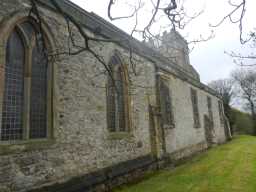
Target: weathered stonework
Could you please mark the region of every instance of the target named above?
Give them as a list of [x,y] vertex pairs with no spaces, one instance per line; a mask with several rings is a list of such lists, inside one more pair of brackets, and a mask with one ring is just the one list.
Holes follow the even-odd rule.
[[[218,107],[219,98],[198,80],[181,68],[170,62],[165,69],[166,58],[160,58],[159,54],[141,44],[135,40],[131,41],[136,48],[134,54],[139,63],[136,67],[138,75],[134,75],[129,66],[131,77],[130,94],[130,116],[131,130],[127,133],[110,133],[107,126],[106,111],[106,88],[107,78],[106,74],[101,74],[104,70],[103,66],[87,51],[75,56],[60,55],[52,64],[53,105],[51,135],[48,139],[7,143],[0,143],[0,192],[23,192],[33,190],[38,191],[48,188],[54,191],[73,191],[65,187],[64,183],[72,184],[72,179],[77,178],[82,188],[97,186],[97,190],[105,190],[111,187],[128,181],[135,175],[139,175],[149,169],[156,169],[158,165],[157,161],[167,156],[177,159],[190,155],[207,147],[203,124],[203,115],[208,114],[207,107],[207,96],[212,97],[212,106],[215,136],[215,143],[225,142],[224,126],[220,122]],[[0,15],[0,68],[3,68],[5,58],[4,49],[9,30],[18,21],[25,18],[29,13],[30,4],[28,0],[1,0]],[[40,5],[40,12],[44,21],[44,25],[53,53],[60,53],[68,49],[68,30],[64,19],[48,6],[47,1],[42,1],[46,4]],[[168,80],[173,102],[175,129],[163,129],[160,125],[160,119],[158,111],[158,104],[157,78],[159,74]],[[124,64],[128,66],[130,55],[125,46],[112,43],[95,43],[90,46],[107,61],[117,49],[120,54]],[[67,1],[63,1],[63,6],[70,7],[80,18],[89,16],[88,23],[92,18],[99,21],[94,26],[102,24],[102,33],[112,31],[118,35],[124,36],[123,32],[116,29],[110,24],[94,15],[81,10]],[[191,86],[198,91],[200,120],[202,126],[198,129],[193,128],[193,117],[190,90]],[[92,28],[87,26],[84,30],[89,34],[96,37],[102,37],[98,34],[94,34]],[[0,104],[2,101],[3,88],[0,84]],[[76,42],[82,42],[81,37],[75,34]],[[47,186],[61,186],[57,190]],[[2,80],[4,74],[0,72]],[[125,162],[132,162],[133,166]],[[116,180],[117,176],[124,175]],[[102,178],[97,174],[103,174]],[[150,158],[143,159],[146,156]]]

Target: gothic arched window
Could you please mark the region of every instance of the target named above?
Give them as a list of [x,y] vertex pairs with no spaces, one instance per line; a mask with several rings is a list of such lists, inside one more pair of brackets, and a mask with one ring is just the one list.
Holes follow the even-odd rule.
[[128,116],[128,86],[126,72],[124,65],[122,63],[120,58],[116,55],[115,55],[111,57],[109,65],[112,72],[112,77],[108,75],[107,94],[107,119],[108,127],[110,132],[122,132],[129,131],[128,124],[129,119]]
[[4,82],[3,81],[2,105],[1,114],[0,141],[6,141],[33,139],[46,138],[48,135],[47,127],[48,107],[47,103],[48,95],[48,80],[49,76],[46,43],[33,20],[28,20],[21,23],[16,24],[9,36],[6,44],[4,69],[2,74]]

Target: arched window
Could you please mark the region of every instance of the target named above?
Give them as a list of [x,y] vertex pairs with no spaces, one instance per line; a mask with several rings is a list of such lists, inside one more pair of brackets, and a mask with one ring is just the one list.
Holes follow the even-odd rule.
[[173,128],[175,127],[174,118],[172,102],[172,98],[170,93],[171,91],[169,87],[168,82],[166,81],[162,78],[158,79],[160,80],[159,85],[160,83],[160,107],[161,111],[162,123],[164,128]]
[[46,138],[48,136],[47,129],[47,116],[48,118],[47,109],[48,87],[48,64],[46,44],[42,37],[42,35],[39,31],[37,26],[33,20],[28,20],[24,22],[16,24],[16,25],[9,36],[6,44],[5,59],[4,71],[3,75],[4,83],[2,105],[2,115],[0,131],[0,141],[6,141]]
[[214,121],[212,107],[212,100],[210,96],[207,96],[207,103],[208,111],[209,119],[211,120],[212,126],[213,128],[214,126]]
[[191,100],[192,104],[193,116],[194,124],[194,128],[200,128],[201,126],[200,121],[200,117],[198,105],[198,98],[197,91],[193,88],[191,88]]
[[115,55],[111,57],[109,65],[111,69],[112,73],[112,77],[110,76],[108,77],[107,92],[107,119],[108,127],[110,132],[122,132],[129,131],[128,121],[129,117],[128,110],[128,86],[126,72],[124,65],[122,63],[120,58],[116,55]]

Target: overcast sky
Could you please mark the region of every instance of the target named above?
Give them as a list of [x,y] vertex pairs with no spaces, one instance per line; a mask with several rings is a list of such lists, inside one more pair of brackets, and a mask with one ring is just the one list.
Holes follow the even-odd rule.
[[[204,8],[204,13],[199,17],[188,25],[181,33],[189,40],[197,39],[201,35],[207,36],[213,29],[215,34],[215,38],[209,41],[197,44],[190,55],[191,64],[193,65],[200,74],[202,82],[207,83],[213,80],[228,77],[231,71],[238,67],[228,55],[224,54],[224,51],[237,51],[245,54],[251,52],[248,45],[243,47],[241,47],[239,40],[239,30],[238,25],[232,24],[228,22],[223,23],[219,28],[210,28],[209,23],[215,24],[223,18],[231,8],[227,3],[228,0],[185,0],[185,9],[192,14],[200,11]],[[97,14],[109,21],[107,14],[107,10],[108,0],[72,0],[72,1],[86,10]],[[244,27],[245,31],[244,35],[246,38],[246,32],[253,29],[253,23],[255,23],[255,17],[256,0],[247,0],[246,14],[244,20]],[[130,19],[131,20],[122,20],[111,22],[115,25],[127,32],[130,33],[131,29],[134,25],[134,20]],[[113,9],[115,16],[122,16],[129,13],[129,6],[126,4],[120,4],[117,9]],[[150,7],[146,7],[147,10],[143,11],[139,17],[139,22],[142,27],[145,22],[150,14]],[[120,0],[118,1],[131,3],[137,0]],[[148,4],[150,4],[150,0],[143,0]],[[240,2],[243,0],[233,0],[233,2]]]

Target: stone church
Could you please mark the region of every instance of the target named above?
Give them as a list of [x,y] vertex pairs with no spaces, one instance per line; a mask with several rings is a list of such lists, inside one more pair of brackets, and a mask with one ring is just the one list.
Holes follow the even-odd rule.
[[[67,0],[58,1],[60,8],[74,17],[82,27],[84,32],[92,37],[107,39],[125,39],[129,41],[136,64],[135,70],[129,65],[131,54],[125,41],[101,43],[97,42],[91,42],[90,47],[105,60],[112,72],[111,78],[97,58],[88,51],[84,51],[78,54],[68,54],[70,42],[69,28],[65,19],[48,0],[39,0],[37,5],[40,21],[35,13],[31,15],[31,2],[27,0],[0,0],[0,192],[24,192],[28,191],[43,192],[64,192],[105,191],[110,190],[115,186],[128,182],[142,175],[147,171],[159,169],[167,164],[177,163],[183,159],[214,145],[223,143],[230,138],[229,126],[224,115],[222,101],[218,95],[208,87],[200,82],[200,76],[190,64],[187,43],[177,32],[163,33],[161,44],[155,47],[153,41],[146,44],[138,41],[103,19],[93,13],[89,13]],[[78,44],[84,40],[74,28],[73,38]],[[45,52],[52,54],[52,58],[46,58]]]

